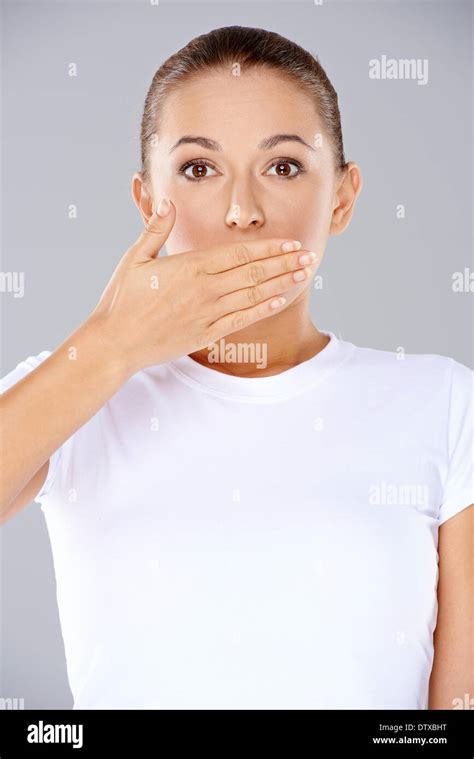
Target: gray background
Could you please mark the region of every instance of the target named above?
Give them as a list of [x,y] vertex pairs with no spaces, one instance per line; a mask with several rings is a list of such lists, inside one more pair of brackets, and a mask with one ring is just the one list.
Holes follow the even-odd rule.
[[[139,127],[144,98],[153,75],[162,61],[197,35],[220,26],[238,24],[275,30],[317,54],[339,94],[346,158],[360,164],[364,183],[349,230],[330,240],[323,264],[324,290],[312,292],[312,314],[315,324],[359,345],[392,350],[402,345],[408,353],[442,353],[473,367],[472,294],[452,292],[452,273],[472,268],[472,5],[468,2],[325,2],[317,7],[312,0],[284,2],[185,2],[161,0],[157,7],[148,2],[22,2],[3,2],[2,105],[2,271],[25,271],[25,293],[22,299],[3,292],[1,377],[23,359],[44,349],[54,350],[91,312],[119,259],[141,230],[140,218],[130,195],[131,176],[139,166]],[[1,528],[2,565],[1,632],[2,674],[0,696],[24,698],[25,709],[72,707],[56,601],[52,560],[46,525],[39,504],[33,503]],[[381,57],[429,59],[429,84],[422,86],[411,80],[369,80],[368,60]],[[67,64],[72,61],[78,64],[78,77],[67,77]],[[400,202],[406,206],[406,218],[398,221],[394,211]],[[68,205],[77,204],[78,219],[68,220]]]

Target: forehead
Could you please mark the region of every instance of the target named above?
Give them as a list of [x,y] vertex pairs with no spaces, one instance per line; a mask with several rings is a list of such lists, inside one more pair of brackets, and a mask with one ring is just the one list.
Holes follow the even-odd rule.
[[322,130],[322,125],[313,99],[296,84],[278,72],[253,69],[238,76],[234,75],[235,68],[227,70],[217,70],[194,75],[166,97],[160,117],[160,136],[166,144],[175,142],[183,133],[204,134],[224,144],[226,135],[234,143],[240,136],[248,145],[251,134],[255,134],[255,145],[261,137],[278,132],[297,131],[311,140],[313,134]]

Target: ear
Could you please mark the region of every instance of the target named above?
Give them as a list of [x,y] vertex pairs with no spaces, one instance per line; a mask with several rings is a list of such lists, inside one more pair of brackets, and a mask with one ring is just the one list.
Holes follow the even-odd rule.
[[142,217],[144,224],[146,224],[153,213],[153,199],[144,181],[142,172],[135,172],[132,179],[132,186],[131,190],[133,199]]
[[362,179],[359,167],[353,162],[348,162],[342,172],[342,177],[337,179],[337,186],[334,197],[333,210],[329,232],[328,234],[337,235],[343,232],[350,222],[354,208],[355,201],[362,188]]

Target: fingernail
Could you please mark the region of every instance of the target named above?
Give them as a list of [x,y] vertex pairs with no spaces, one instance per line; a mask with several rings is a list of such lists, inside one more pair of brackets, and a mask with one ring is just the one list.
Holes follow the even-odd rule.
[[303,244],[299,241],[287,241],[283,243],[282,242],[281,249],[283,252],[290,252],[301,249],[302,245]]
[[272,301],[271,300],[270,306],[272,309],[277,308],[285,304],[287,299],[282,296],[278,298]]
[[318,257],[316,253],[312,251],[309,252],[309,253],[301,255],[298,260],[300,264],[304,265],[308,265],[315,262],[316,261]]
[[306,270],[298,270],[300,271],[296,271],[293,275],[293,279],[296,281],[303,281],[306,277]]
[[159,216],[164,217],[168,214],[171,206],[169,201],[167,197],[162,197],[160,201],[157,208],[157,211],[156,211]]

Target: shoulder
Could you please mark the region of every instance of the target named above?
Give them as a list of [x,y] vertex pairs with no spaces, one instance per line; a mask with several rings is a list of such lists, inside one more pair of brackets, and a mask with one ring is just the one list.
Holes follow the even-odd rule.
[[429,391],[442,392],[446,397],[460,393],[468,399],[472,394],[474,379],[474,371],[464,364],[447,355],[428,353],[407,353],[402,346],[391,351],[379,349],[355,346],[352,356],[352,366],[361,372],[370,375],[373,379],[384,380],[388,383],[400,383],[420,393]]

